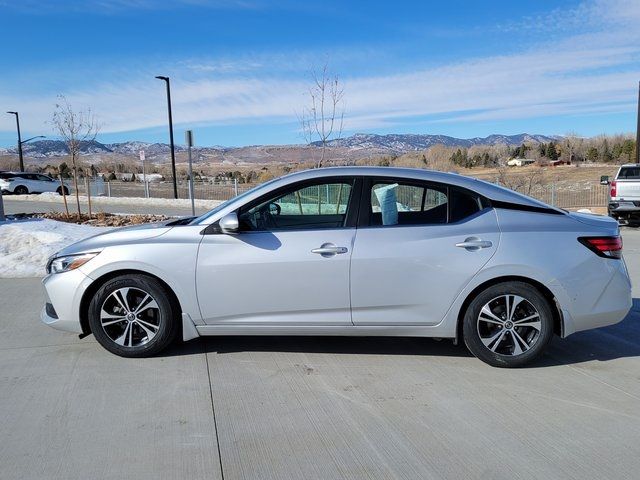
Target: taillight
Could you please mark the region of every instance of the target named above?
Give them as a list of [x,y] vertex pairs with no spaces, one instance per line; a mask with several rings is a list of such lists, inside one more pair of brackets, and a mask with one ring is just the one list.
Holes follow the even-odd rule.
[[615,197],[617,193],[617,184],[615,180],[611,182],[610,195],[610,197]]
[[598,255],[602,257],[619,259],[622,255],[623,242],[620,236],[609,236],[605,237],[581,237],[577,240]]

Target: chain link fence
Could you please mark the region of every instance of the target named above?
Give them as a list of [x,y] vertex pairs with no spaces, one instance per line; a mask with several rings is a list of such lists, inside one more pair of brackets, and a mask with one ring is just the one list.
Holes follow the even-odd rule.
[[530,188],[517,188],[516,190],[539,200],[545,203],[562,208],[574,209],[579,208],[597,208],[606,207],[608,203],[609,193],[608,186],[602,185],[598,182],[581,182],[577,183],[563,182],[559,182],[543,185],[535,185]]
[[[593,208],[606,207],[608,202],[608,187],[597,182],[568,182],[564,181],[542,185],[536,185],[529,187],[517,187],[516,190],[551,205],[563,208]],[[164,198],[169,199],[174,197],[173,183],[169,181],[144,183],[133,181],[104,181],[100,179],[93,179],[89,182],[85,181],[79,181],[79,193],[86,196],[88,184],[92,196],[147,198]],[[244,184],[232,181],[226,182],[206,182],[194,181],[195,199],[224,201],[234,197],[257,185],[255,184]],[[179,181],[178,186],[178,199],[190,199],[188,181]]]
[[[144,183],[133,181],[104,181],[98,178],[89,181],[79,182],[78,188],[80,195],[86,195],[88,185],[92,196],[146,198],[162,198],[169,199],[174,198],[174,192],[173,183],[169,181]],[[227,200],[236,196],[255,186],[255,184],[242,184],[235,182],[219,182],[215,183],[194,181],[194,198],[205,200]],[[188,181],[178,181],[177,185],[178,199],[190,199]]]

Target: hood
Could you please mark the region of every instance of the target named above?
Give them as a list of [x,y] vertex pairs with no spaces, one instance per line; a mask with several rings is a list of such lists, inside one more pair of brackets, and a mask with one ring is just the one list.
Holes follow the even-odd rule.
[[118,245],[134,244],[139,242],[163,235],[171,229],[176,220],[172,220],[163,222],[138,225],[118,228],[89,237],[68,246],[56,253],[56,256],[60,256],[74,254],[91,251],[99,251],[109,246]]

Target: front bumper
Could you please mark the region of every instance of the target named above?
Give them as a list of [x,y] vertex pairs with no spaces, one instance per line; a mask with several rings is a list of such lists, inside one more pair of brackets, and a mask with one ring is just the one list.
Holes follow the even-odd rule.
[[[46,298],[46,302],[41,313],[41,321],[47,325],[57,329],[78,334],[83,333],[80,317],[80,305],[84,293],[91,283],[91,279],[78,270],[75,270],[63,273],[47,275],[42,282],[45,290]],[[48,309],[46,303],[52,304]]]

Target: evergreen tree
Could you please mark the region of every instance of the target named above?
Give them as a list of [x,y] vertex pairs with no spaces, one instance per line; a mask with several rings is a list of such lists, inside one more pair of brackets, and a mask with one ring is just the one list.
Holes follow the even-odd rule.
[[553,161],[557,160],[559,158],[559,154],[555,145],[554,142],[550,142],[547,146],[546,151],[546,157]]
[[543,157],[546,156],[547,146],[548,145],[544,143],[540,143],[538,146],[538,150],[539,156]]
[[605,138],[603,142],[602,149],[602,153],[601,157],[604,162],[608,162],[612,161],[613,157],[609,149],[609,145],[607,139]]
[[520,147],[519,146],[517,158],[524,159],[522,158],[526,158],[527,145],[523,144]]
[[622,154],[626,155],[627,157],[627,161],[632,163],[633,159],[633,155],[635,152],[635,142],[632,140],[628,140],[623,141],[622,150]]

